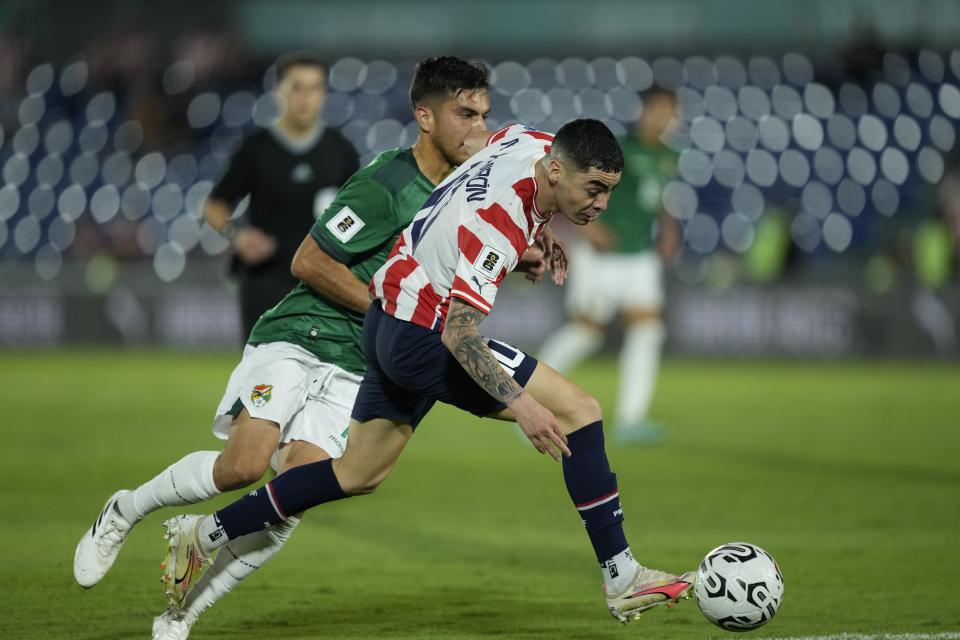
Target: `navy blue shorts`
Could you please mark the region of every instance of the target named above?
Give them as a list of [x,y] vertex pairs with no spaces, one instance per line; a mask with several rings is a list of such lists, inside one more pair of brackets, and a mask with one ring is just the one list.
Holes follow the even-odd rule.
[[[386,315],[378,301],[374,301],[367,311],[364,323],[363,343],[367,364],[367,371],[361,383],[352,412],[353,419],[362,422],[377,418],[386,418],[416,427],[436,401],[442,401],[479,416],[488,416],[503,409],[505,404],[493,398],[471,378],[442,342],[440,332]],[[521,387],[525,386],[537,365],[537,359],[500,341],[488,340],[487,344],[503,367]]]

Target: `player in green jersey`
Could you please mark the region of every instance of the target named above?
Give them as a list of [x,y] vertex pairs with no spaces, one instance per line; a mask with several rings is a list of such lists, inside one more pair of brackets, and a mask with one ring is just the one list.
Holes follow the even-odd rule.
[[[420,133],[412,148],[386,151],[351,177],[302,242],[293,261],[292,272],[301,281],[283,300],[263,315],[253,328],[241,361],[232,374],[214,420],[214,432],[227,443],[223,451],[192,452],[134,490],[121,490],[110,497],[92,528],[85,533],[76,550],[74,566],[76,580],[84,587],[94,587],[110,569],[132,527],[149,513],[163,507],[197,503],[259,480],[271,464],[279,471],[342,454],[350,412],[365,367],[361,344],[362,323],[369,301],[367,285],[371,276],[385,261],[398,233],[409,223],[438,183],[475,150],[467,140],[486,130],[485,119],[489,110],[488,73],[484,66],[448,56],[421,61],[415,70],[410,96]],[[294,518],[262,532],[230,543],[230,548],[188,593],[183,615],[163,614],[154,620],[153,638],[184,639],[199,615],[279,550],[300,520]]]
[[567,287],[566,304],[570,321],[543,344],[539,357],[563,374],[602,345],[605,327],[619,314],[625,330],[620,355],[619,389],[614,422],[614,434],[621,442],[656,443],[662,439],[661,428],[646,417],[653,394],[664,332],[661,315],[663,302],[662,260],[672,258],[678,247],[678,230],[675,222],[663,211],[661,194],[664,186],[675,175],[677,155],[662,142],[676,110],[675,95],[661,89],[654,89],[645,94],[642,112],[633,135],[620,141],[624,156],[624,167],[620,184],[606,211],[597,223],[580,229],[582,241],[573,248],[572,260],[575,265]]

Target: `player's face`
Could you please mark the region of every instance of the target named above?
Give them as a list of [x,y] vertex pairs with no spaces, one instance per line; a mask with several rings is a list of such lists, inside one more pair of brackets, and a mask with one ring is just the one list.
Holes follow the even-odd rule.
[[277,90],[283,110],[282,118],[293,127],[299,129],[305,129],[311,127],[316,121],[323,106],[326,96],[325,73],[321,68],[310,65],[295,65],[287,70],[279,85]]
[[486,119],[491,107],[487,90],[475,90],[473,91],[462,91],[454,97],[444,101],[433,111],[433,128],[431,132],[431,140],[450,165],[459,165],[466,161],[470,154],[464,144],[465,139],[475,133],[486,131]]
[[568,220],[577,225],[585,225],[596,220],[607,207],[613,190],[622,178],[620,173],[605,172],[593,167],[583,172],[564,162],[555,160],[560,165],[554,189],[556,196],[556,207]]

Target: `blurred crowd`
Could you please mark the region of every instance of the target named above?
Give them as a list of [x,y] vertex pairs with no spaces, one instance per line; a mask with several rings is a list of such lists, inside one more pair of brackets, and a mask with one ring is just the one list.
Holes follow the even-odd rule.
[[[551,131],[573,117],[598,117],[624,137],[640,114],[642,93],[656,85],[675,92],[679,109],[667,141],[679,154],[678,175],[662,192],[664,208],[682,227],[684,245],[676,266],[677,276],[691,284],[739,279],[762,282],[838,269],[857,272],[876,290],[888,289],[904,276],[935,289],[958,281],[957,248],[960,244],[960,162],[956,141],[960,115],[960,51],[887,51],[865,30],[841,53],[842,68],[819,71],[809,56],[793,52],[784,55],[584,58],[486,61],[493,71],[491,128],[513,120]],[[172,42],[159,42],[144,23],[132,19],[95,40],[70,60],[52,63],[12,25],[0,38],[0,262],[33,264],[41,279],[57,279],[65,260],[151,260],[161,281],[177,280],[192,261],[223,254],[227,243],[201,222],[201,204],[242,136],[254,127],[269,125],[281,108],[272,97],[271,59],[251,53],[235,35],[219,28],[195,26]],[[384,149],[411,144],[416,135],[406,95],[414,61],[347,58],[329,60],[329,91],[323,115],[328,125],[341,128],[366,163]]]

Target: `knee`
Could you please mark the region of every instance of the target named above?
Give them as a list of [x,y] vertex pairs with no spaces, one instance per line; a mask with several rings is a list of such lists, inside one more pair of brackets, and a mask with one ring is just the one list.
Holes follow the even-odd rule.
[[602,420],[602,411],[599,401],[589,394],[579,389],[570,399],[570,404],[562,414],[557,416],[565,433],[570,433],[579,429],[584,426]]
[[221,455],[217,460],[214,469],[214,480],[219,490],[225,491],[243,488],[260,480],[266,471],[269,464],[269,458],[264,460],[253,457],[243,457],[237,458]]
[[334,471],[343,491],[350,495],[368,495],[374,493],[384,481],[389,474],[389,470],[378,472],[372,472],[368,470],[358,469],[351,469],[342,464],[338,469],[337,463],[340,460],[334,462]]
[[357,478],[348,490],[345,486],[343,490],[352,495],[368,495],[375,492],[386,478],[386,474],[380,474],[372,476]]

